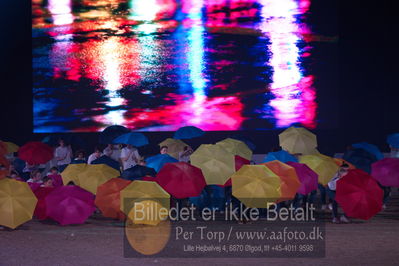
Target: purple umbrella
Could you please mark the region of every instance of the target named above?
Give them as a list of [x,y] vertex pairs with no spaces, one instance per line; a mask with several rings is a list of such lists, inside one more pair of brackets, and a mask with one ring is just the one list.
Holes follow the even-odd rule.
[[46,204],[46,210],[47,216],[53,219],[58,222],[62,225],[77,224],[83,224],[88,218],[95,210],[94,199],[94,195],[91,193],[76,186],[63,186],[55,189],[49,194],[47,196],[45,200]]
[[287,164],[294,168],[301,183],[301,185],[297,191],[299,194],[306,195],[311,192],[317,189],[318,185],[318,176],[316,172],[315,172],[305,164],[293,162],[289,162],[285,163]]
[[378,161],[372,164],[372,171],[371,176],[376,180],[382,185],[384,186],[395,187],[399,187],[399,158],[385,158],[383,159]]

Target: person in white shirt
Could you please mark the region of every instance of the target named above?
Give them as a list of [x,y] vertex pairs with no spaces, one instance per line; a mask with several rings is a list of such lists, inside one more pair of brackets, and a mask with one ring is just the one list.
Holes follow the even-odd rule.
[[94,151],[95,152],[91,154],[88,158],[88,162],[86,163],[91,164],[92,164],[93,161],[99,158],[103,155],[100,150],[100,149],[96,147]]
[[66,145],[64,140],[60,138],[59,145],[56,149],[55,148],[54,155],[57,165],[60,169],[71,163],[72,153],[71,147]]
[[114,160],[119,162],[119,157],[120,159],[121,153],[120,146],[118,145],[108,144],[108,146],[103,150],[103,154],[109,157]]
[[31,178],[26,181],[28,183],[42,183],[42,176],[40,171],[39,170],[35,170],[31,172]]
[[350,222],[344,213],[341,217],[339,221],[338,218],[338,204],[335,199],[336,189],[336,182],[342,178],[347,174],[349,169],[349,165],[345,163],[343,163],[339,169],[336,174],[328,183],[327,192],[330,198],[333,202],[332,201],[332,205],[333,223],[340,223],[338,222],[348,223]]
[[124,170],[125,170],[134,166],[137,164],[141,157],[140,156],[137,149],[131,145],[128,144],[124,149],[123,147],[120,157],[122,163],[123,169]]

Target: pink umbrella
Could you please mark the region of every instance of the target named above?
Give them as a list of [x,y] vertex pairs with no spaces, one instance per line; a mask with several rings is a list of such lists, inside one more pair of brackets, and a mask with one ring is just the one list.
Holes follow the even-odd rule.
[[58,222],[62,225],[75,224],[83,224],[95,210],[94,199],[94,195],[88,191],[84,190],[77,186],[62,186],[55,189],[49,194],[46,197],[46,212],[47,216],[53,219]]
[[383,159],[378,161],[372,164],[372,169],[371,176],[381,184],[381,185],[386,186],[395,187],[399,187],[399,158],[385,158]]
[[294,168],[301,183],[301,185],[297,191],[299,194],[306,195],[311,192],[317,189],[318,183],[318,177],[317,173],[316,173],[305,164],[294,162],[289,162],[285,163],[287,164]]
[[62,176],[57,174],[53,175],[49,175],[47,176],[53,180],[53,186],[56,187],[62,186],[63,184]]

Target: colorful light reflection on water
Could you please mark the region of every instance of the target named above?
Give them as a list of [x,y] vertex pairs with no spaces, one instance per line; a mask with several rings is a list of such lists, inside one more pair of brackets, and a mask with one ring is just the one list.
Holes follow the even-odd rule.
[[303,18],[310,7],[310,0],[228,0],[183,0],[179,1],[165,0],[110,0],[94,1],[50,0],[46,1],[34,0],[33,8],[34,132],[98,131],[109,125],[118,124],[135,130],[148,131],[172,131],[184,125],[194,125],[206,130],[243,130],[283,128],[297,123],[312,129],[316,127],[316,91],[313,85],[313,76],[305,67],[304,62],[311,60],[311,46],[304,37],[311,33]]

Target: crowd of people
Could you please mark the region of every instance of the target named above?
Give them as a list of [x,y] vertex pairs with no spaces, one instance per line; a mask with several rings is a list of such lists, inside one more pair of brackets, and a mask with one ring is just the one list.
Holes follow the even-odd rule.
[[[59,139],[58,145],[54,150],[54,158],[45,164],[37,165],[31,165],[27,163],[21,167],[14,163],[18,160],[12,153],[5,156],[10,163],[6,177],[27,182],[30,186],[55,187],[63,185],[62,178],[60,174],[69,164],[80,163],[84,163],[91,164],[98,159],[105,156],[114,161],[119,165],[119,169],[121,173],[137,165],[146,166],[146,158],[140,155],[138,148],[131,145],[112,144],[108,144],[105,148],[95,147],[92,153],[86,156],[86,150],[78,149],[74,153],[70,145],[63,139]],[[303,206],[307,203],[316,203],[316,195],[320,201],[320,209],[323,211],[332,211],[332,223],[350,223],[349,218],[343,213],[340,217],[338,213],[338,204],[335,199],[336,189],[336,183],[347,174],[350,167],[347,163],[343,162],[334,177],[330,180],[326,186],[319,184],[318,189],[305,196],[297,193],[294,199],[288,202],[280,202],[277,207],[287,204],[291,204],[297,208]],[[194,150],[189,146],[185,146],[178,154],[178,161],[190,163],[190,156]],[[231,187],[225,187],[225,202],[238,202],[231,194]],[[391,191],[389,187],[379,186],[384,190],[383,209],[385,208]],[[399,149],[391,146],[391,153],[387,156],[399,158]],[[159,154],[168,154],[168,146],[160,146]],[[301,154],[291,154],[298,158]]]

